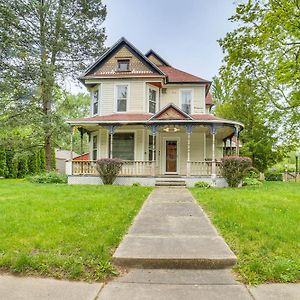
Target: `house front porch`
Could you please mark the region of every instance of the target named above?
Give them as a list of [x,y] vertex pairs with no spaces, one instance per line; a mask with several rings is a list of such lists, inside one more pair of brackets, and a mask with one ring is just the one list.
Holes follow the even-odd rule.
[[228,140],[230,145],[229,153],[239,155],[238,142],[232,147],[232,139],[238,140],[238,135],[243,126],[233,121],[216,119],[208,120],[186,119],[150,119],[146,121],[142,120],[133,121],[95,122],[73,124],[73,133],[75,128],[81,132],[81,136],[88,134],[90,142],[90,160],[70,160],[67,164],[67,173],[71,184],[81,183],[85,184],[90,183],[94,184],[101,183],[96,168],[96,160],[102,158],[121,158],[124,163],[115,184],[130,184],[137,182],[143,185],[154,185],[159,180],[184,180],[188,186],[192,186],[195,182],[200,180],[209,182],[213,185],[224,185],[224,181],[221,177],[220,162],[222,157],[228,153]]

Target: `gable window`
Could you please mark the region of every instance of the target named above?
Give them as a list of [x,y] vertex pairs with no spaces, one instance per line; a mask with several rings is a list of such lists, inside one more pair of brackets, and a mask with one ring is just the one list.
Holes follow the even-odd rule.
[[94,135],[92,139],[92,160],[97,160],[97,143],[98,145],[97,140],[97,135]]
[[192,102],[192,90],[182,90],[181,93],[181,108],[185,113],[190,114],[191,114]]
[[92,113],[93,115],[97,115],[99,111],[99,94],[98,90],[92,92]]
[[113,136],[113,147],[112,145],[113,150],[112,152],[113,158],[118,158],[124,160],[134,160],[134,133],[130,132],[122,132],[120,133],[115,133]]
[[116,86],[117,92],[117,112],[125,112],[127,111],[127,107],[128,91],[128,85],[118,85]]
[[156,111],[157,94],[157,91],[155,89],[151,88],[149,88],[149,113],[153,113],[153,115]]
[[130,60],[128,59],[121,59],[117,61],[117,71],[130,71]]

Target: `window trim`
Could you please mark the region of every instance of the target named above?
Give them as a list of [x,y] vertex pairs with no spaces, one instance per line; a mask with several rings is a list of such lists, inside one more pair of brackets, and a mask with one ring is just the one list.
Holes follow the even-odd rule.
[[[130,84],[127,82],[116,82],[114,86],[114,113],[128,113],[129,109],[129,105],[130,101],[129,102],[130,96]],[[118,88],[116,87],[124,85],[127,86],[127,92],[126,107],[126,111],[118,111]]]
[[[117,132],[114,133],[134,133],[134,160],[132,161],[136,161],[137,157],[136,154],[137,156],[137,130],[131,129],[117,129]],[[109,144],[109,136],[110,136],[108,132],[107,133],[106,141],[107,143],[107,157],[109,154],[109,149],[110,145]]]
[[[129,58],[119,58],[118,60],[117,58],[117,63],[116,72],[131,72],[131,67],[130,69],[131,65],[131,62]],[[128,68],[127,70],[123,70],[119,69],[119,61],[128,61]]]
[[[153,115],[158,112],[159,102],[159,88],[148,84],[147,87],[147,113],[153,114]],[[155,113],[151,113],[150,110],[150,98],[149,100],[150,93],[150,89],[151,89],[155,91],[156,91],[156,98]]]
[[[90,94],[91,92],[91,116],[101,115],[100,114],[100,100],[102,97],[102,84],[100,84],[95,88],[91,89]],[[98,111],[96,112],[94,112],[94,98],[93,96],[95,92],[98,92]]]
[[[97,151],[97,155],[96,160],[100,157],[100,147],[99,149],[100,143],[100,135],[98,131],[97,132],[93,132],[91,135],[91,139],[90,150],[91,156],[88,158],[91,160],[93,160],[93,153],[96,148]],[[97,147],[95,148],[93,146],[93,140],[96,135],[97,141]]]
[[191,93],[191,110],[190,114],[194,114],[194,89],[192,88],[182,88],[180,89],[179,90],[179,99],[180,109],[183,110],[182,107],[182,93],[186,91],[190,91]]

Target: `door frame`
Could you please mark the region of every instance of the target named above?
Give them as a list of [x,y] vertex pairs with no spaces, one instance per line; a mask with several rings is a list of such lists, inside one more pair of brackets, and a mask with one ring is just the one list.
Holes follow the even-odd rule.
[[[180,137],[176,136],[174,137],[163,137],[163,147],[162,152],[163,150],[162,160],[163,172],[161,173],[168,175],[175,175],[180,174]],[[168,141],[176,141],[177,143],[177,153],[176,168],[177,168],[176,172],[167,172],[166,169],[166,142]]]

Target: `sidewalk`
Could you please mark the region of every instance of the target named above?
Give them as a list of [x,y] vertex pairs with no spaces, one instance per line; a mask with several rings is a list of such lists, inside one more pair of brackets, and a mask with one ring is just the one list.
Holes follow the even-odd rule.
[[29,277],[21,277],[6,275],[2,275],[0,278],[0,299],[3,300],[74,300],[95,300],[103,286],[103,283],[95,283],[91,284],[82,282],[76,282],[48,279]]

